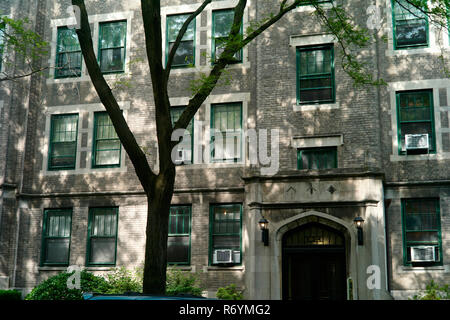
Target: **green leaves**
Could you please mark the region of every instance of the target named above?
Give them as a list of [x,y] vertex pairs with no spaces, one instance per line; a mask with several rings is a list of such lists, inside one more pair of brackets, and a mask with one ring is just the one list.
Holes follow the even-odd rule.
[[237,289],[235,284],[231,284],[231,285],[224,287],[219,288],[216,294],[217,299],[230,300],[242,300],[243,298],[243,292]]

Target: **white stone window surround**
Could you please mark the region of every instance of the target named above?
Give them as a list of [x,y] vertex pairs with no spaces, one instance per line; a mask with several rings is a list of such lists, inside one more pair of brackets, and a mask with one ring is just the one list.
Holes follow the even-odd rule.
[[[130,76],[129,66],[132,35],[131,23],[134,16],[134,11],[127,11],[125,12],[118,12],[106,14],[89,15],[89,23],[93,24],[92,37],[94,51],[97,57],[98,52],[99,32],[99,24],[105,22],[112,22],[126,19],[127,23],[126,45],[125,52],[125,68],[123,73],[118,73],[104,74],[104,78],[107,80],[114,80],[121,77]],[[90,78],[86,68],[84,58],[82,58],[82,68],[80,77],[61,78],[55,79],[55,71],[57,44],[57,33],[58,27],[62,27],[76,24],[75,18],[66,18],[62,19],[57,19],[51,20],[52,39],[51,40],[51,54],[49,62],[50,69],[49,70],[49,77],[47,80],[47,84],[68,83],[86,81],[90,81]]]
[[[428,31],[429,41],[429,46],[420,48],[399,49],[395,50],[394,47],[394,42],[393,35],[394,37],[393,19],[392,4],[391,0],[386,0],[386,13],[387,21],[385,31],[387,33],[388,41],[388,48],[385,52],[386,56],[398,56],[418,54],[435,54],[440,55],[442,52],[442,50],[450,50],[448,30],[444,28],[443,30],[439,30],[434,24],[428,21],[429,27]],[[443,42],[441,45],[438,42],[437,36],[439,35],[439,31],[443,33],[441,35]],[[428,1],[428,5],[432,7],[431,1]]]
[[[450,159],[450,152],[443,152],[442,145],[442,133],[450,132],[450,129],[441,127],[441,122],[440,111],[450,111],[450,79],[432,79],[430,80],[418,80],[394,82],[388,83],[388,89],[390,101],[391,124],[392,130],[388,133],[391,135],[392,143],[392,153],[390,157],[390,161],[405,161],[428,160],[437,160]],[[398,129],[397,112],[396,93],[399,91],[418,90],[422,90],[425,89],[433,89],[433,100],[434,124],[436,144],[436,153],[431,154],[409,155],[398,155]],[[447,88],[447,106],[441,107],[439,105],[439,88]]]
[[[200,125],[199,111],[194,118],[194,145],[193,150],[194,154],[193,159],[193,164],[180,166],[180,168],[192,169],[197,168],[239,167],[241,167],[247,163],[245,131],[249,128],[248,119],[248,107],[250,100],[250,93],[234,93],[215,95],[211,95],[206,99],[201,108],[205,107],[205,118],[203,121],[203,129]],[[210,158],[210,139],[211,107],[212,104],[226,103],[233,103],[236,102],[242,103],[242,128],[243,132],[241,145],[242,147],[241,151],[242,157],[240,162],[230,163],[212,162]],[[170,102],[172,106],[186,106],[189,101],[190,97],[180,97],[178,98],[171,98]],[[202,162],[203,155],[204,157]]]
[[[318,33],[320,34],[298,35],[291,35],[289,41],[289,46],[295,50],[299,47],[315,45],[337,44],[337,40],[334,35],[327,33]],[[320,111],[329,111],[333,109],[339,109],[340,103],[336,99],[334,103],[310,104],[297,104],[297,88],[296,88],[294,97],[292,98],[291,103],[293,106],[293,111],[296,112]],[[294,63],[298,69],[297,62]]]
[[[228,9],[232,9],[237,5],[238,1],[236,0],[226,0],[222,1],[211,2],[203,11],[207,13],[207,23],[206,27],[201,27],[201,13],[196,17],[195,38],[195,66],[192,68],[174,68],[171,70],[171,74],[194,73],[203,73],[211,70],[211,65],[210,61],[212,42],[212,12],[217,10]],[[168,15],[183,14],[187,14],[192,13],[200,7],[201,3],[200,3],[175,6],[161,7],[162,53],[164,66],[166,59],[166,18]],[[248,46],[243,48],[243,59],[242,63],[238,63],[227,66],[227,69],[235,70],[236,69],[244,71],[250,67],[250,63],[248,57]],[[249,16],[248,9],[245,9],[243,19],[243,25],[244,35],[248,24]],[[200,66],[201,51],[202,49],[206,50],[206,66]],[[200,42],[201,31],[207,31],[207,38],[206,45],[201,45]],[[251,6],[251,1],[248,1],[247,7]]]
[[296,149],[307,148],[335,147],[343,145],[344,143],[342,134],[329,134],[325,135],[301,136],[293,136],[291,139],[291,146]]
[[[39,143],[41,147],[40,151],[43,159],[42,167],[40,172],[40,176],[47,176],[56,175],[60,176],[77,174],[100,173],[109,173],[126,172],[127,168],[125,164],[125,159],[126,153],[122,145],[121,150],[120,167],[106,168],[92,168],[91,165],[94,128],[94,113],[105,111],[104,106],[100,103],[96,103],[94,104],[87,104],[50,107],[46,107],[44,112],[46,116],[45,129],[45,135],[41,138]],[[79,116],[78,121],[77,143],[76,162],[75,169],[69,170],[48,170],[48,156],[50,135],[51,119],[51,115],[64,114],[76,114]],[[118,102],[118,103],[123,113],[125,120],[127,119],[130,101]],[[80,168],[80,156],[81,152],[86,152],[86,168]],[[82,128],[82,114],[88,111],[88,128]],[[87,146],[82,148],[81,143],[83,133],[87,133]]]

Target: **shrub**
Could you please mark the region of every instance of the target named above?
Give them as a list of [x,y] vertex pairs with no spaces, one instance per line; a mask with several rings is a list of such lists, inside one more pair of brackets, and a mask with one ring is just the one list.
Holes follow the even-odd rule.
[[178,270],[167,270],[166,287],[166,294],[168,295],[185,294],[189,294],[197,296],[201,296],[203,289],[200,285],[199,276],[198,274],[194,274],[189,272],[185,272]]
[[219,288],[216,294],[217,299],[232,300],[242,300],[243,298],[243,291],[237,290],[237,289],[235,284],[231,284],[230,286],[224,287]]
[[21,292],[16,290],[0,290],[0,300],[21,300],[22,298]]
[[67,286],[67,279],[74,273],[63,272],[57,275],[51,277],[37,286],[26,296],[25,300],[82,300],[82,293],[87,292],[106,293],[110,288],[110,286],[106,280],[102,277],[96,276],[84,270],[81,272],[80,285],[81,289],[69,289]]
[[445,286],[440,287],[432,280],[426,287],[425,293],[421,295],[416,295],[412,298],[415,300],[444,300],[442,299],[449,300],[450,298],[450,290],[448,285],[443,285]]
[[115,268],[112,273],[107,273],[106,279],[110,286],[106,293],[111,294],[121,294],[127,292],[135,292],[139,293],[142,292],[142,280],[139,271],[135,270],[134,272],[128,270],[124,267],[119,268]]

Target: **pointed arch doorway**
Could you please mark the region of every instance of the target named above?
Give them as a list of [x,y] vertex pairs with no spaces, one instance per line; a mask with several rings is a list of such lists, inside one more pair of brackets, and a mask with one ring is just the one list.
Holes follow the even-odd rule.
[[342,232],[325,225],[315,222],[310,222],[287,232],[283,235],[282,244],[283,255],[282,256],[282,262],[283,300],[345,300],[347,295],[346,290],[346,263],[345,238]]

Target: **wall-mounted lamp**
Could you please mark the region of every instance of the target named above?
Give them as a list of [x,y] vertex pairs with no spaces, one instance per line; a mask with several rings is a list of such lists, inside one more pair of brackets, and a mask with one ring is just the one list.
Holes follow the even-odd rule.
[[262,232],[262,241],[264,244],[264,246],[268,246],[269,244],[269,234],[268,225],[269,223],[267,219],[263,218],[261,218],[258,223],[260,228]]
[[363,245],[363,231],[362,227],[364,222],[364,219],[361,217],[359,216],[354,219],[354,222],[357,229],[358,241],[358,245]]

